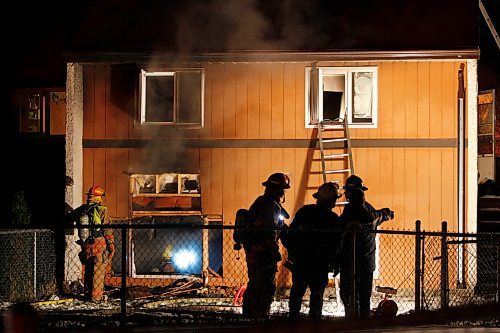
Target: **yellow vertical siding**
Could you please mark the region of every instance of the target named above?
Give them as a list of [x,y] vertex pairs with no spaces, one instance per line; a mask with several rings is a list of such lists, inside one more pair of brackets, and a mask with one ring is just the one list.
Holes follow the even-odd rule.
[[211,138],[217,139],[224,137],[224,82],[222,79],[224,76],[224,65],[220,64],[213,64],[212,78],[210,76],[211,84],[211,123],[206,125],[211,126]]
[[[392,85],[393,89],[391,94],[392,100],[392,126],[386,126],[386,124],[382,122],[379,124],[379,128],[386,129],[387,137],[394,138],[402,138],[406,137],[406,116],[405,118],[406,110],[406,82],[405,78],[407,63],[401,62],[396,62],[393,64]],[[381,98],[389,98],[385,92],[383,92]]]
[[287,119],[290,115],[291,118],[290,112],[294,112],[295,116],[295,138],[306,138],[310,137],[310,130],[306,129],[305,124],[305,68],[304,64],[300,63],[296,63],[294,72],[295,74],[295,90],[294,88],[295,95],[285,96],[285,100],[289,98],[294,99],[295,103],[295,109],[287,110]]
[[282,63],[272,64],[271,75],[271,139],[283,139],[285,128],[283,102],[284,96],[284,71]]
[[119,218],[125,218],[129,216],[129,207],[128,203],[129,197],[129,167],[128,163],[129,159],[129,152],[127,148],[120,148],[116,150],[116,163],[115,167],[116,171],[116,210],[113,215]]
[[258,139],[260,136],[260,113],[259,102],[260,98],[259,73],[259,64],[249,64],[247,74],[248,103],[247,107],[248,121],[248,139]]
[[418,126],[418,113],[417,115],[418,107],[418,91],[417,87],[418,81],[418,76],[417,63],[408,63],[405,67],[405,92],[404,90],[405,96],[404,102],[405,104],[405,138],[416,138],[418,131],[417,124]]
[[[113,101],[111,73],[109,66],[84,66],[84,139],[97,139],[110,140],[159,136],[160,138],[179,137],[233,140],[260,139],[265,140],[316,139],[316,131],[305,127],[305,63],[265,63],[231,64],[214,63],[205,65],[205,128],[196,130],[147,132],[134,124],[137,114],[136,106],[126,110],[122,105]],[[391,207],[396,213],[396,220],[383,224],[383,228],[412,230],[417,219],[422,220],[422,227],[427,230],[439,230],[441,221],[449,221],[449,230],[455,230],[456,208],[456,147],[373,147],[353,148],[356,170],[369,188],[367,198],[376,208]],[[261,183],[273,172],[282,171],[290,174],[292,187],[287,193],[285,207],[292,215],[302,204],[315,202],[311,196],[322,181],[317,150],[292,146],[288,148],[245,147],[237,148],[212,147],[185,149],[181,147],[174,153],[192,161],[194,170],[199,167],[201,178],[203,212],[209,214],[223,214],[224,224],[234,224],[234,213],[238,207],[248,207],[263,190]],[[373,129],[351,129],[352,139],[453,139],[456,134],[456,103],[458,62],[446,61],[388,61],[372,64],[378,66],[379,83],[378,127]],[[112,217],[126,217],[128,213],[128,172],[140,172],[148,158],[141,153],[141,148],[108,148],[84,148],[84,192],[94,183],[104,186],[109,194],[106,198]],[[228,279],[245,272],[230,271],[234,254],[229,233],[224,234],[224,270]],[[381,244],[384,250],[397,256],[396,242],[384,238]],[[395,274],[387,267],[381,267],[381,274]],[[158,158],[156,168],[161,168],[163,156],[149,156]],[[352,66],[354,63],[324,63],[334,65]],[[337,166],[329,161],[329,167]]]
[[392,62],[389,62],[380,64],[379,81],[379,89],[385,93],[379,96],[379,109],[378,118],[379,124],[384,124],[384,126],[380,126],[377,137],[382,137],[389,138],[394,136],[393,132],[395,123],[398,119],[395,115],[393,107],[396,104],[392,101],[397,93],[397,87],[398,83],[394,83],[394,72],[395,64]]
[[456,112],[457,108],[457,88],[454,81],[458,81],[456,67],[453,62],[443,62],[442,81],[442,107],[441,111],[442,121],[441,120],[442,137],[447,138],[455,138],[457,134],[456,126],[457,122]]
[[440,138],[442,135],[442,107],[443,103],[442,99],[443,79],[442,74],[443,76],[442,67],[443,63],[440,61],[430,62],[429,69],[430,73],[429,80],[429,135],[430,138]]
[[[116,101],[113,101],[113,97],[111,93],[112,82],[106,82],[105,87],[104,97],[105,107],[105,138],[110,139],[119,138],[118,133],[118,129],[120,117],[120,112],[117,108]],[[112,75],[112,70],[111,66],[106,66],[104,70],[105,70],[106,80],[111,81]]]
[[[247,170],[248,177],[246,182],[247,186],[247,194],[246,198],[241,198],[242,202],[238,203],[243,207],[247,207],[251,204],[252,200],[258,196],[261,192],[261,188],[259,180],[261,179],[259,175],[259,168],[255,165],[256,161],[259,161],[259,149],[255,148],[247,148],[248,156],[248,163],[245,167]],[[251,161],[253,161],[250,165]]]
[[417,131],[417,138],[429,138],[430,128],[434,124],[430,120],[430,113],[429,109],[430,99],[430,93],[429,89],[430,85],[430,71],[429,62],[418,62],[417,65]]
[[94,76],[94,66],[85,66],[83,73],[83,83],[84,87],[83,100],[84,109],[83,118],[84,123],[83,130],[83,139],[94,139],[94,99],[95,101],[94,93],[96,82]]
[[291,63],[287,63],[283,65],[283,92],[282,96],[283,102],[283,110],[284,120],[283,118],[284,128],[283,137],[286,139],[294,139],[296,134],[296,121],[297,123],[296,114],[296,102],[294,97],[292,97],[297,95],[296,88],[296,77],[295,64]]
[[224,70],[223,74],[220,79],[222,79],[223,93],[222,99],[223,127],[223,137],[226,138],[231,138],[231,139],[236,137],[236,117],[240,118],[243,117],[243,114],[237,113],[235,105],[236,93],[235,89],[236,85],[236,65],[232,64],[228,64],[224,66]]
[[212,214],[216,213],[214,210],[211,198],[213,197],[212,188],[212,179],[211,175],[212,171],[212,158],[211,149],[200,149],[200,170],[203,170],[203,173],[200,178],[200,184],[202,196],[201,195],[202,205],[202,210],[208,214]]
[[406,216],[405,195],[407,191],[406,186],[406,182],[405,173],[406,173],[404,153],[404,148],[393,148],[392,151],[392,169],[391,167],[393,183],[392,194],[388,193],[389,196],[392,196],[392,205],[393,206],[389,207],[395,211],[395,220],[391,224],[394,229],[404,229],[405,227],[404,223],[407,218]]
[[[225,180],[224,169],[224,149],[212,149],[212,159],[211,172],[210,176],[212,177],[211,183],[212,197],[208,199],[212,201],[212,214],[223,213],[223,194],[224,196],[223,188]],[[203,172],[201,176],[203,178]]]
[[94,77],[95,82],[94,93],[94,139],[102,139],[106,138],[106,90],[110,88],[107,85],[107,75],[106,66],[102,65],[98,65],[100,66],[95,66]]
[[248,137],[248,125],[249,121],[248,108],[248,78],[247,69],[248,65],[241,66],[237,66],[235,69],[235,112],[236,116],[235,123],[235,139],[244,139]]
[[105,149],[105,185],[104,183],[106,194],[106,205],[110,211],[117,212],[117,199],[118,195],[117,186],[117,165],[118,167],[117,155],[119,151],[118,149]]
[[268,63],[264,63],[259,65],[259,110],[259,139],[271,139],[274,124],[272,124],[272,99],[271,101],[272,93],[272,64]]

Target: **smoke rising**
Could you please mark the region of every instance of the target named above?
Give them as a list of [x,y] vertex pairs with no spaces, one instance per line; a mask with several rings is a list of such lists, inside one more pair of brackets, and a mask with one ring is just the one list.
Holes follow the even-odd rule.
[[299,1],[295,0],[278,1],[248,0],[229,1],[225,0],[214,0],[210,1],[197,2],[184,8],[184,12],[180,13],[177,26],[176,47],[179,52],[184,53],[206,51],[218,52],[236,50],[283,50],[298,49],[304,44],[304,40],[311,37],[307,17],[309,13],[307,7]]

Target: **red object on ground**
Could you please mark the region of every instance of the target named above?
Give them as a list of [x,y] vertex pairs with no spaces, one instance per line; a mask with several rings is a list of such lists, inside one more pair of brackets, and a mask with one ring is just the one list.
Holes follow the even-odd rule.
[[247,285],[242,285],[238,290],[234,298],[233,302],[233,306],[241,306],[243,301],[243,296],[246,290]]
[[377,313],[378,313],[380,317],[389,318],[394,317],[396,316],[398,311],[398,307],[396,303],[392,300],[387,298],[384,298],[379,304],[377,309]]

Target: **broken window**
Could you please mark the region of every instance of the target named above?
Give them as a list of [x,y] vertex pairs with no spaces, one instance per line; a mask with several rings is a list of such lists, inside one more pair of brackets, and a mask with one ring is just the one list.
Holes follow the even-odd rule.
[[[168,274],[187,274],[202,275],[202,229],[159,229],[137,229],[132,231],[133,237],[133,261],[134,267],[133,276],[161,275]],[[199,220],[197,224],[202,224]]]
[[[131,260],[127,276],[138,277],[149,277],[165,275],[202,275],[204,270],[208,270],[212,276],[223,276],[223,221],[218,219],[208,220],[208,225],[214,227],[209,229],[194,228],[190,227],[186,228],[186,224],[193,226],[200,226],[204,223],[202,216],[185,216],[147,217],[134,220],[134,224],[148,224],[152,228],[131,228],[127,233],[129,241],[127,248]],[[116,273],[122,272],[122,259],[120,255],[114,255],[111,269]],[[121,230],[114,229],[117,254],[121,254],[122,240]],[[185,225],[178,228],[171,228],[176,224]],[[207,245],[204,249],[204,239]]]
[[174,215],[180,211],[201,214],[201,191],[200,187],[199,174],[159,173],[161,174],[132,174],[130,177],[130,206],[132,216],[141,216],[154,215],[159,216],[170,215]]
[[347,116],[349,124],[355,127],[377,128],[377,67],[306,67],[306,127],[315,127],[319,121],[330,119],[328,120],[343,119]]
[[199,69],[191,69],[187,70],[163,71],[156,72],[152,71],[141,70],[141,87],[140,124],[146,124],[171,125],[184,125],[198,127],[203,127],[203,100],[204,80],[203,71]]

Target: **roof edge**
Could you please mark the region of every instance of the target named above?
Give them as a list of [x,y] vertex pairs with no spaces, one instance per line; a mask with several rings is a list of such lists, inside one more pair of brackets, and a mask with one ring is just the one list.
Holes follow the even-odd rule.
[[339,51],[335,50],[312,52],[290,51],[233,51],[214,53],[184,54],[169,52],[68,52],[64,53],[65,62],[72,63],[136,63],[159,62],[170,63],[195,62],[199,63],[214,62],[306,62],[329,61],[349,61],[398,60],[441,59],[478,59],[480,53],[479,49],[459,49],[455,50],[411,50],[389,51]]

